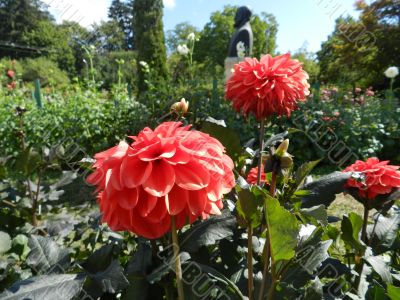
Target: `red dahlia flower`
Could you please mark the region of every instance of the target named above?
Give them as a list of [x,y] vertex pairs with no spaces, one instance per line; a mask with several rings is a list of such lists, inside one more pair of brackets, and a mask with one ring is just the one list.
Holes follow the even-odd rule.
[[357,160],[353,165],[346,168],[343,172],[362,172],[365,176],[365,182],[361,182],[354,179],[349,179],[347,182],[346,187],[354,188],[358,189],[359,196],[365,199],[374,199],[376,196],[388,194],[392,192],[394,188],[400,188],[400,173],[398,170],[400,166],[389,165],[389,161],[380,161],[376,158],[370,158],[365,162]]
[[238,112],[242,112],[247,117],[249,113],[253,113],[258,121],[275,114],[279,116],[285,115],[290,116],[291,112],[297,108],[297,101],[305,101],[309,93],[308,74],[302,68],[302,64],[296,60],[291,60],[289,54],[274,57],[267,55],[263,56],[260,61],[254,58],[248,58],[244,61],[234,66],[234,73],[227,82],[225,97],[233,102],[233,106]]
[[146,127],[138,136],[130,137],[135,141],[130,145],[123,141],[117,146],[101,153],[96,154],[95,172],[88,177],[87,181],[93,185],[97,185],[98,199],[103,216],[103,220],[115,231],[128,230],[144,237],[154,239],[160,237],[170,230],[171,224],[171,216],[175,217],[177,229],[182,228],[187,222],[192,223],[199,218],[205,218],[213,214],[219,214],[223,206],[222,201],[223,195],[227,193],[234,187],[235,183],[232,170],[234,166],[232,161],[225,153],[225,149],[219,141],[204,133],[194,130],[190,131],[190,126],[182,127],[180,122],[166,122],[157,127],[154,131]]
[[17,84],[17,82],[16,81],[12,81],[9,85],[8,83],[7,86],[8,90],[12,91],[13,90],[16,88]]
[[7,75],[10,79],[14,79],[15,75],[15,72],[11,70],[10,69],[7,73]]
[[[258,171],[258,167],[254,167],[256,168],[252,168],[249,173],[246,180],[249,184],[256,185],[257,183]],[[261,175],[261,183],[266,183],[266,176],[265,172],[262,172]]]

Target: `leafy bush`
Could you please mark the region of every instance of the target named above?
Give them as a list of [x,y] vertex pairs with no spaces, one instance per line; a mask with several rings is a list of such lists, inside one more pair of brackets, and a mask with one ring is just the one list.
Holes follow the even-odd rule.
[[143,125],[148,115],[148,110],[142,105],[129,98],[126,92],[115,95],[89,90],[81,90],[78,85],[73,88],[62,92],[52,93],[44,96],[42,109],[37,108],[35,102],[31,97],[29,90],[20,89],[2,97],[0,109],[0,136],[1,152],[4,156],[17,153],[20,147],[15,135],[19,128],[19,120],[15,114],[15,106],[25,107],[27,111],[23,118],[23,127],[28,145],[40,147],[44,145],[54,145],[63,141],[67,143],[72,142],[77,145],[86,153],[90,155],[99,150],[114,144],[120,140],[126,138],[127,133],[137,132]]
[[22,76],[22,80],[28,82],[32,82],[36,80],[36,79],[40,79],[43,86],[49,85],[56,86],[64,86],[68,84],[69,80],[66,72],[60,70],[57,64],[46,58],[41,57],[34,59],[27,59],[22,62],[23,67]]

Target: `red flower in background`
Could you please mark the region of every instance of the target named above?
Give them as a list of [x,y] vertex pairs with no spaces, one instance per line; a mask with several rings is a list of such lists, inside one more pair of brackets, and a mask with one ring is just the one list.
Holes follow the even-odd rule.
[[182,127],[180,122],[165,122],[153,130],[146,128],[136,136],[131,138],[135,141],[130,145],[122,141],[118,146],[101,153],[96,154],[95,172],[88,177],[87,181],[93,185],[97,185],[98,199],[103,216],[103,220],[115,231],[129,230],[141,236],[154,239],[160,237],[170,230],[171,223],[171,216],[175,216],[177,229],[182,228],[187,222],[192,223],[199,218],[204,218],[214,214],[219,214],[223,206],[222,199],[224,194],[228,193],[235,185],[234,176],[232,170],[234,166],[232,161],[225,153],[225,149],[219,141],[201,132],[194,130],[190,131],[190,126]]
[[13,90],[16,88],[17,84],[17,82],[16,81],[12,81],[9,85],[8,83],[7,86],[8,90],[12,91]]
[[[249,173],[246,180],[249,184],[255,185],[257,184],[258,168],[259,167],[254,167],[256,168],[252,168]],[[261,175],[261,183],[266,183],[266,176],[265,172],[262,172]]]
[[252,112],[259,121],[275,114],[279,116],[285,115],[290,116],[291,112],[297,108],[297,101],[305,101],[309,93],[308,74],[302,68],[302,64],[296,60],[291,60],[289,54],[274,57],[268,55],[264,55],[259,62],[256,58],[248,58],[244,61],[234,66],[234,73],[227,82],[225,97],[233,102],[233,106],[238,112],[242,112],[246,117]]
[[10,69],[7,73],[7,75],[10,79],[14,79],[15,75],[15,72],[11,70]]
[[400,173],[398,170],[400,166],[389,165],[389,161],[380,161],[376,158],[370,158],[365,162],[361,161],[357,161],[353,164],[345,169],[344,172],[362,172],[365,176],[365,182],[361,182],[354,179],[348,179],[346,186],[347,187],[357,188],[359,196],[368,199],[374,199],[378,195],[390,194],[394,188],[400,188]]

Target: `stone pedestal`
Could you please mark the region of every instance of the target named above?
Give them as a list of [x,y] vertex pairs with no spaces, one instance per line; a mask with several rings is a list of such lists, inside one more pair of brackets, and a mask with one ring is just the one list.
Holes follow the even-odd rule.
[[225,60],[225,81],[227,81],[230,77],[232,74],[233,69],[234,65],[244,60],[244,58],[234,57],[227,57]]

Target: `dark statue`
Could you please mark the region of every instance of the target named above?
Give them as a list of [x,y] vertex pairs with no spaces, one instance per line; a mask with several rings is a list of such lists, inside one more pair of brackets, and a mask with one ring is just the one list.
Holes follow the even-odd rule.
[[253,48],[253,34],[251,26],[250,21],[252,14],[251,10],[247,6],[243,6],[238,9],[235,18],[235,26],[234,24],[236,30],[234,34],[231,39],[229,48],[228,57],[240,57],[240,52],[238,56],[238,43],[243,42],[246,56],[251,56]]

